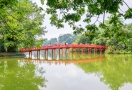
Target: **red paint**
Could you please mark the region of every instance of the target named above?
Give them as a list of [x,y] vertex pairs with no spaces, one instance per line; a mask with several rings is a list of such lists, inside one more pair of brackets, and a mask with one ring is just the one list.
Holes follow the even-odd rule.
[[[52,55],[54,54],[54,56],[53,56],[55,59],[56,56],[55,49],[59,49],[59,58],[60,56],[60,49],[62,49],[62,58],[64,58],[64,54],[65,54],[66,50],[65,51],[64,53],[63,48],[64,49],[68,49],[72,48],[70,49],[72,49],[72,56],[73,54],[74,50],[76,54],[76,47],[77,49],[81,48],[84,50],[81,50],[85,53],[86,50],[84,49],[88,48],[88,53],[91,54],[92,53],[92,49],[94,49],[94,53],[97,53],[97,49],[100,50],[100,54],[102,54],[102,50],[105,50],[109,47],[100,45],[86,44],[67,44],[69,45],[65,44],[63,45],[57,44],[53,45],[47,46],[41,46],[40,48],[34,47],[26,48],[22,48],[21,47],[20,52],[29,52],[29,58],[32,58],[32,51],[37,51],[37,58],[40,58],[40,50],[45,50],[45,59],[48,59],[48,50],[51,50],[49,49],[54,50],[54,53],[53,52]],[[69,49],[69,53],[70,53],[70,51]],[[79,54],[79,51],[78,52]]]

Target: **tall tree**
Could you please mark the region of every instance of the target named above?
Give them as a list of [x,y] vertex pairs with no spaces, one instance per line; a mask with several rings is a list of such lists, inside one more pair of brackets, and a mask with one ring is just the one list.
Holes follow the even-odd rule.
[[4,45],[8,52],[13,51],[17,51],[13,49],[22,47],[26,47],[33,46],[34,44],[38,44],[36,42],[36,40],[40,40],[37,38],[40,38],[42,34],[43,36],[45,32],[44,29],[45,28],[41,26],[44,18],[44,14],[42,14],[42,8],[38,7],[37,4],[33,3],[30,1],[25,2],[25,0],[21,0],[17,5],[10,8],[4,8],[4,13],[1,13],[0,16],[0,34],[3,38],[3,41]]

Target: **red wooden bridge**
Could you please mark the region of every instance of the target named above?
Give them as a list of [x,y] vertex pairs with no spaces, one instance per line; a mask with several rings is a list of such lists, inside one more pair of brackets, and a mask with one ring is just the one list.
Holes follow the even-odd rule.
[[109,47],[100,45],[86,44],[53,44],[55,45],[41,46],[40,48],[34,47],[26,48],[22,48],[21,47],[20,52],[29,52],[29,58],[32,58],[32,51],[37,51],[37,58],[40,59],[40,50],[45,50],[45,54],[44,52],[45,56],[45,59],[48,59],[48,50],[52,50],[52,58],[53,56],[55,60],[56,54],[56,49],[60,50],[59,51],[59,58],[60,56],[60,51],[62,48],[62,54],[63,56],[66,50],[63,49],[67,49],[70,54],[70,51],[75,52],[77,52],[77,49],[79,53],[81,51],[85,53],[87,49],[88,51],[88,53],[91,54],[92,52],[97,53],[97,51],[101,52],[99,53],[102,54],[103,49],[104,51]]

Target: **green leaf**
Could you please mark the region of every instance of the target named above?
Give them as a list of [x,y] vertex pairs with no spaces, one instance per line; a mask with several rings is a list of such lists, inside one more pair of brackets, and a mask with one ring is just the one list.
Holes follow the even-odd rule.
[[132,8],[131,8],[127,10],[124,16],[126,20],[127,19],[128,19],[132,18]]

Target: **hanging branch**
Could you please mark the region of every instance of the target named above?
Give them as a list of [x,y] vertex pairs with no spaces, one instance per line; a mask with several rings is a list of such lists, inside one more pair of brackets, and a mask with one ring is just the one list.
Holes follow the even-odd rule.
[[126,5],[131,11],[132,13],[132,10],[124,0],[123,1]]
[[94,21],[94,25],[98,20],[99,18],[99,14],[95,22]]
[[126,13],[120,8],[119,7],[120,11],[123,11],[121,12]]

